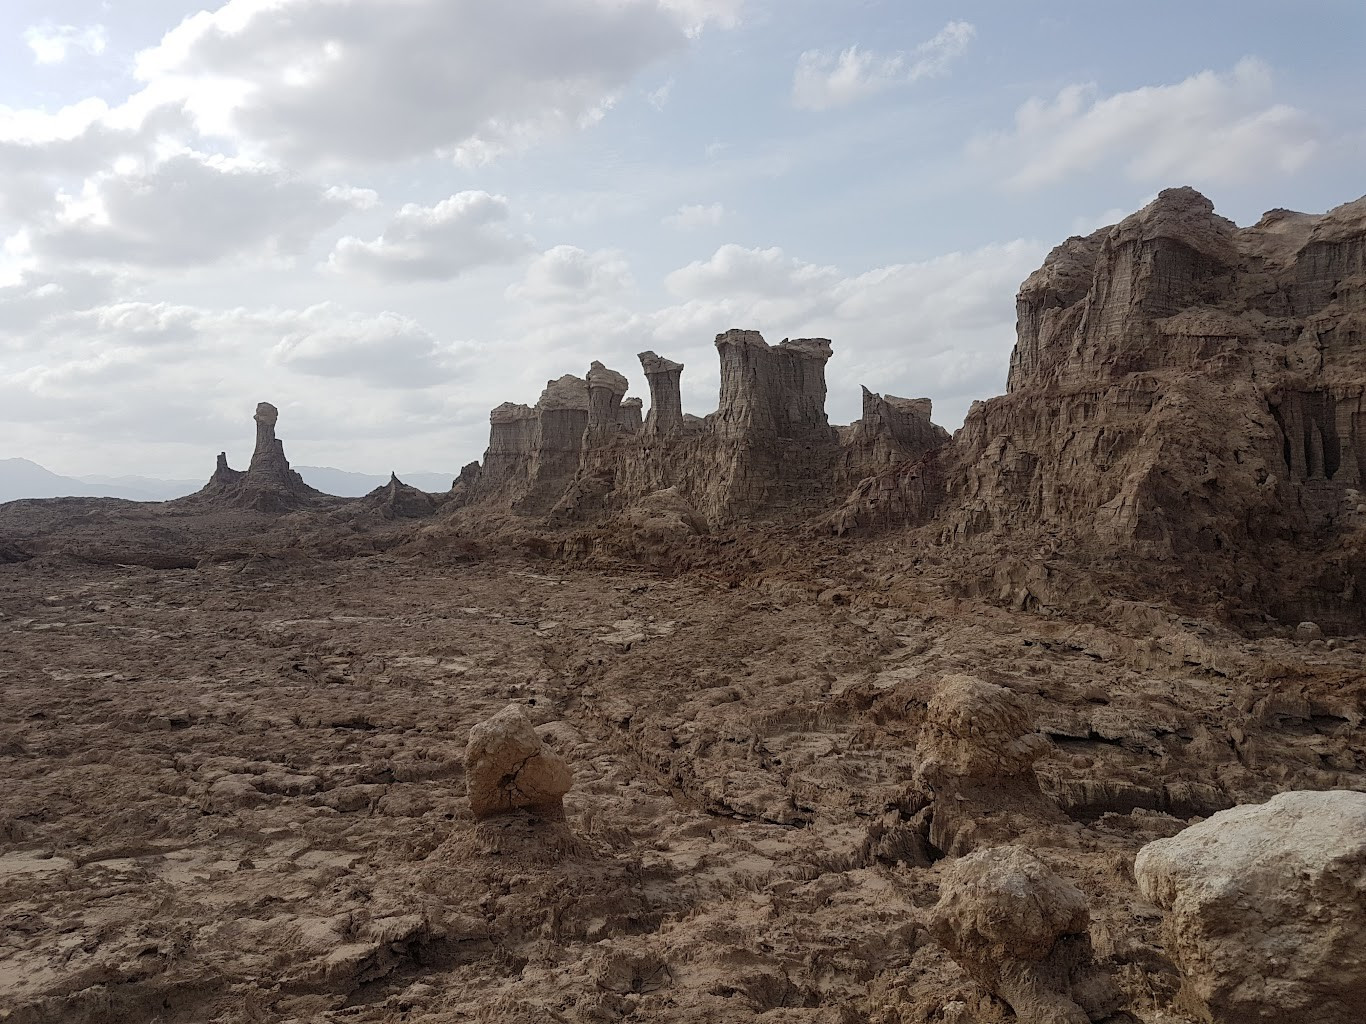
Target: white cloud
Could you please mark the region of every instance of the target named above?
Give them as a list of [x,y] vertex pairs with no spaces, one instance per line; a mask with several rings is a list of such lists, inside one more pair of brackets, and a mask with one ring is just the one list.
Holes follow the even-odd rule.
[[610,106],[616,93],[647,65],[688,45],[689,36],[708,23],[733,24],[738,4],[703,0],[520,0],[515,5],[473,0],[350,0],[346,3],[305,0],[230,0],[217,10],[193,15],[136,58],[136,74],[162,102],[182,101],[203,131],[227,136],[291,165],[354,161],[389,163],[441,152],[473,164],[509,148],[520,148],[550,132],[593,122]]
[[287,332],[272,352],[272,358],[282,365],[310,375],[332,378],[353,378],[378,387],[420,388],[438,385],[458,374],[469,355],[456,346],[444,345],[413,319],[389,312],[368,316],[346,315],[326,303],[295,313],[280,314],[272,320]]
[[94,25],[83,28],[69,25],[43,24],[29,27],[24,33],[24,41],[32,52],[35,63],[42,65],[63,63],[72,51],[80,51],[92,56],[102,54],[107,46],[107,33],[102,25]]
[[704,205],[683,205],[675,213],[665,216],[661,222],[666,226],[683,231],[688,231],[706,227],[714,227],[719,225],[725,217],[725,208],[720,202]]
[[528,266],[522,281],[508,288],[508,297],[534,305],[586,304],[604,297],[619,297],[633,290],[634,284],[629,266],[621,253],[614,250],[587,251],[571,245],[558,245],[542,253]]
[[800,55],[794,77],[792,97],[794,105],[800,109],[819,111],[845,105],[883,90],[902,79],[905,61],[903,55],[882,56],[851,46],[836,56],[817,50],[805,51]]
[[946,73],[950,64],[965,53],[976,33],[975,25],[962,21],[953,21],[946,24],[935,36],[918,46],[913,53],[915,58],[910,67],[908,77],[913,81],[923,78],[939,76]]
[[1265,64],[1249,57],[1227,73],[1205,70],[1174,85],[1149,86],[1104,97],[1093,84],[1066,86],[1051,100],[1033,98],[1018,109],[1013,130],[975,141],[969,154],[1014,168],[1006,183],[1020,189],[1052,184],[1080,173],[1115,167],[1133,182],[1152,183],[1191,180],[1220,183],[1291,174],[1307,164],[1321,143],[1320,128],[1308,114],[1291,106],[1272,102],[1272,74]]
[[404,205],[379,237],[367,242],[351,236],[340,239],[329,258],[329,266],[337,271],[362,273],[383,280],[445,280],[477,267],[512,262],[531,252],[531,241],[508,229],[509,211],[506,198],[481,191],[464,191],[429,207],[415,204]]
[[660,86],[646,94],[646,101],[657,110],[662,110],[667,104],[676,81],[671,77]]
[[166,267],[210,264],[229,257],[293,257],[305,251],[315,234],[350,212],[374,203],[374,194],[365,190],[323,187],[267,166],[185,151],[145,167],[134,161],[127,169],[103,171],[87,179],[78,195],[59,195],[59,210],[35,228],[32,241],[33,255],[48,263],[123,267]]
[[965,52],[976,32],[975,27],[967,22],[955,21],[947,24],[934,37],[919,45],[910,56],[901,52],[884,55],[852,46],[835,55],[822,50],[807,50],[799,56],[793,82],[792,101],[799,109],[820,111],[850,104],[896,85],[945,74],[951,63]]

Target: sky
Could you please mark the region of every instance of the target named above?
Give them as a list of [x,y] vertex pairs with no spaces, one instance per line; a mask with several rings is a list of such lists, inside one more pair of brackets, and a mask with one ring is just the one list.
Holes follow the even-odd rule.
[[684,411],[704,415],[717,406],[716,334],[734,327],[833,340],[827,409],[836,424],[858,418],[861,390],[934,399],[936,421],[956,428],[971,402],[1003,391],[1020,283],[1062,239],[1116,221],[1170,186],[1194,185],[1240,225],[1277,206],[1317,213],[1366,193],[1366,7],[1357,0],[1127,2],[1055,0],[341,0],[3,0],[0,28],[0,457],[28,457],[59,473],[208,477],[220,449],[239,467],[250,458],[255,403],[273,401],[291,460],[366,472],[456,470],[484,453],[488,410],[505,400],[533,404],[546,381],[603,360],[649,399],[635,353],[648,349],[682,362]]

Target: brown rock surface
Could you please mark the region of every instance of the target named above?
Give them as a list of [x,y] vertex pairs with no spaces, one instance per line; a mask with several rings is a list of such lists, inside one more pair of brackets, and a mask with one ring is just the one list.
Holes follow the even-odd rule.
[[967,971],[1010,1006],[1022,1024],[1083,1024],[1108,1016],[1116,1007],[1116,993],[1109,980],[1096,973],[1088,930],[1089,914],[1086,896],[1027,849],[1009,846],[985,849],[954,861],[941,878],[941,896],[930,917],[929,930]]
[[465,756],[467,792],[471,811],[477,819],[524,808],[556,817],[562,813],[561,800],[572,786],[572,772],[562,756],[544,747],[524,709],[518,705],[511,705],[471,729]]

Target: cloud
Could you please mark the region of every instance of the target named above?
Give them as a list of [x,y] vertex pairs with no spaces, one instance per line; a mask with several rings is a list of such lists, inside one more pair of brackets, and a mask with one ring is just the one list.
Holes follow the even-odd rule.
[[976,34],[975,26],[965,21],[953,21],[948,23],[933,37],[917,47],[909,69],[908,78],[913,81],[928,77],[934,77],[946,74],[950,64],[965,53]]
[[1321,144],[1321,129],[1308,114],[1291,106],[1271,102],[1272,74],[1265,64],[1249,57],[1224,74],[1206,70],[1173,85],[1149,86],[1108,96],[1101,95],[1094,84],[1069,84],[1051,100],[1034,97],[1017,110],[1013,130],[975,140],[968,153],[974,157],[1014,168],[1005,184],[1018,189],[1038,188],[1083,173],[1114,167],[1133,182],[1152,183],[1188,180],[1225,183],[1293,173],[1306,165]]
[[719,225],[725,217],[725,208],[720,202],[707,205],[683,205],[674,213],[663,218],[661,222],[666,226],[682,231],[688,231],[706,227],[714,227]]
[[429,207],[410,203],[402,207],[380,236],[370,241],[348,236],[339,240],[329,258],[329,266],[336,271],[365,274],[384,281],[447,280],[476,267],[513,262],[532,252],[532,242],[508,229],[509,210],[506,198],[481,191],[464,191]]
[[65,61],[71,52],[80,51],[92,56],[102,54],[107,46],[107,33],[102,25],[93,25],[82,28],[69,25],[58,26],[47,23],[26,28],[23,39],[33,54],[34,62],[41,65],[59,64]]
[[215,11],[194,14],[137,57],[135,73],[162,102],[183,102],[202,132],[234,138],[242,145],[295,166],[347,162],[390,163],[440,153],[474,164],[506,150],[523,148],[548,133],[594,122],[610,107],[616,94],[641,70],[688,45],[690,36],[709,23],[733,24],[738,5],[707,0],[521,0],[515,5],[481,0],[350,0],[346,3],[305,0],[229,0]]
[[793,82],[792,101],[798,109],[821,111],[849,104],[897,85],[945,74],[950,64],[964,53],[976,33],[974,25],[961,21],[947,23],[934,37],[919,45],[910,55],[899,52],[883,56],[853,45],[836,55],[820,50],[807,50],[799,56]]
[[317,232],[375,201],[374,193],[363,190],[324,187],[267,166],[193,152],[178,153],[148,167],[134,166],[97,173],[86,180],[79,194],[59,196],[59,210],[34,229],[31,246],[36,258],[59,265],[160,268],[211,264],[227,258],[248,256],[293,257],[303,252]]
[[528,266],[522,281],[508,288],[508,297],[533,305],[581,305],[606,297],[619,297],[633,290],[634,284],[629,266],[621,254],[615,250],[587,251],[571,245],[558,245],[542,253]]
[[458,347],[442,344],[415,320],[388,311],[373,317],[342,313],[328,303],[294,313],[282,314],[270,319],[288,331],[272,351],[272,358],[279,364],[309,375],[330,378],[353,378],[379,387],[422,388],[439,385],[459,373],[465,361]]

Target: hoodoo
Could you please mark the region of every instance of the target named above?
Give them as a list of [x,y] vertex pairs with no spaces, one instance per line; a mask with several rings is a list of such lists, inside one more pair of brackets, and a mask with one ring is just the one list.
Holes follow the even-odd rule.
[[225,453],[220,453],[214,474],[204,488],[181,501],[201,503],[206,501],[233,507],[249,508],[265,512],[278,512],[327,503],[337,500],[307,485],[299,474],[292,470],[284,451],[283,442],[274,435],[279,413],[273,404],[262,402],[257,405],[253,418],[255,423],[255,443],[249,467],[245,472],[234,470],[228,465]]

